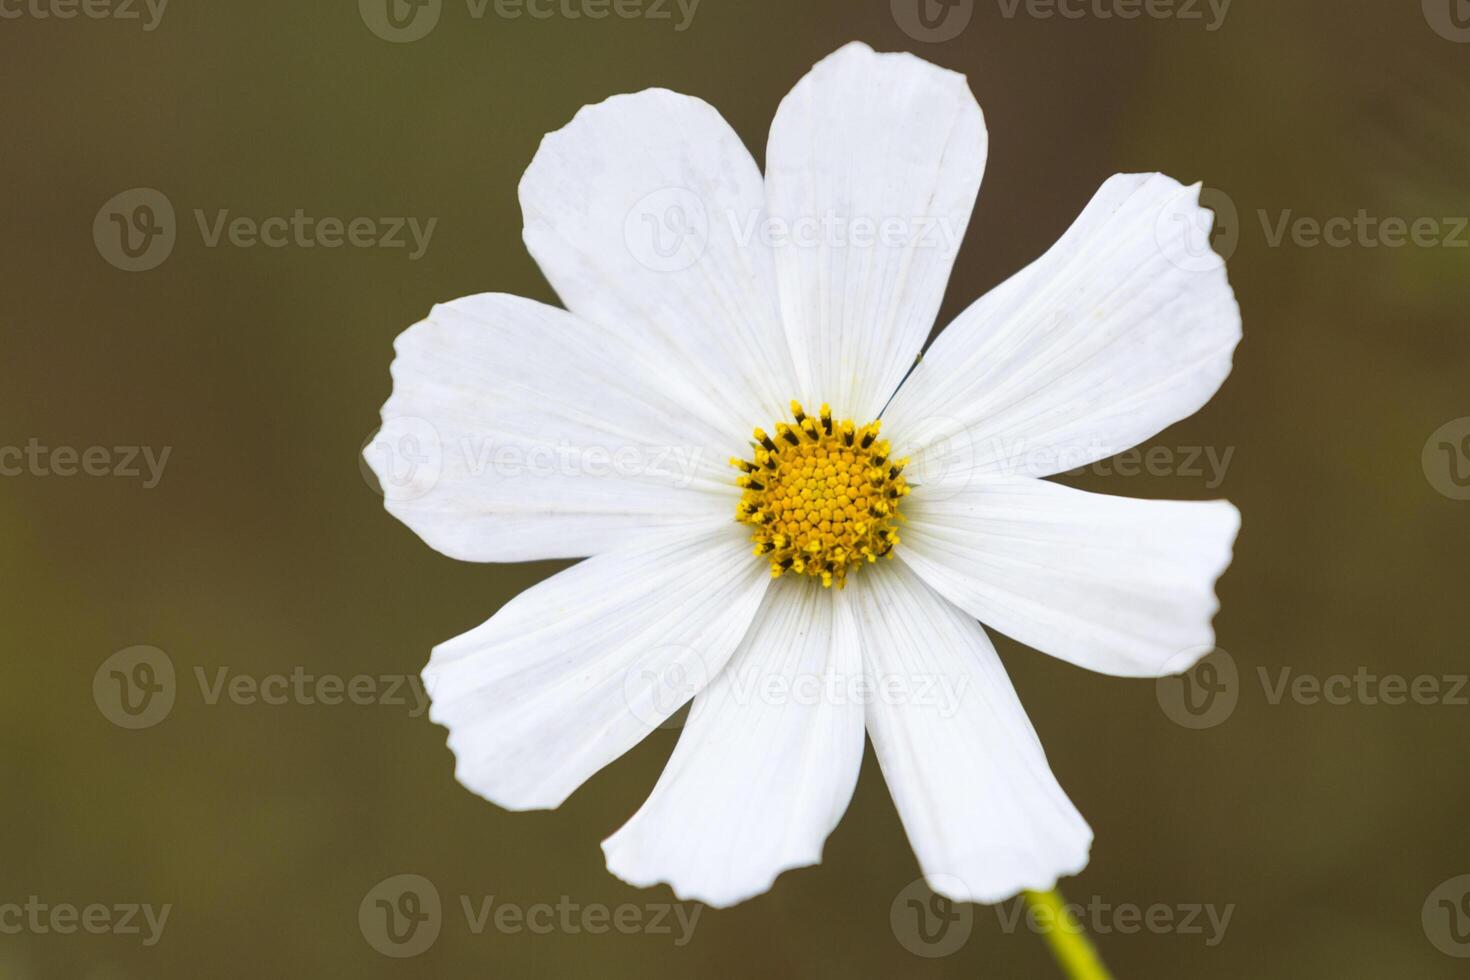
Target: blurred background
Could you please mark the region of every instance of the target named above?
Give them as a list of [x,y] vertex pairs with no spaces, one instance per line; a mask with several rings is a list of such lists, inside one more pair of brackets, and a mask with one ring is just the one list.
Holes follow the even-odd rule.
[[[556,300],[521,244],[516,184],[544,134],[606,95],[660,85],[711,101],[760,158],[777,102],[817,59],[855,38],[966,72],[990,125],[990,166],[939,323],[1049,247],[1109,174],[1150,169],[1206,183],[1246,325],[1232,377],[1205,410],[1152,441],[1161,452],[1067,477],[1081,487],[1133,496],[1233,500],[1245,516],[1234,564],[1220,584],[1219,653],[1190,686],[1102,678],[995,638],[1061,782],[1097,832],[1090,868],[1063,884],[1118,977],[1461,977],[1470,955],[1465,590],[1470,522],[1470,6],[1458,0],[1383,3],[1034,0],[643,0],[597,20],[598,0],[519,3],[354,3],[0,0],[0,448],[0,615],[0,977],[19,978],[586,976],[1054,976],[1056,967],[1015,906],[958,908],[925,923],[917,867],[870,750],[854,800],[818,867],[784,874],[770,893],[730,910],[671,909],[668,889],[635,890],[605,872],[599,843],[644,801],[678,734],[662,729],[551,813],[506,814],[458,786],[442,730],[423,717],[410,685],[434,645],[477,624],[560,565],[465,565],[437,555],[388,514],[358,459],[388,392],[392,339],[438,301],[489,290]],[[372,220],[373,243],[331,249],[209,243],[219,218],[293,216]],[[406,946],[372,925],[373,909],[413,891],[430,923]],[[359,682],[358,697],[260,699],[299,676]],[[435,223],[425,246],[382,247],[392,217]],[[499,906],[552,908],[549,930],[478,918]],[[124,251],[111,214],[126,215],[143,246]],[[599,908],[637,926],[592,931]]]

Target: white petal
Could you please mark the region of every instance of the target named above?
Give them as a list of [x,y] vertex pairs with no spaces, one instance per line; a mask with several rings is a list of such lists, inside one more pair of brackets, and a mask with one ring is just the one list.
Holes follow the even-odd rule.
[[595,327],[563,311],[510,295],[480,295],[437,306],[426,320],[399,336],[393,368],[394,392],[383,409],[384,428],[365,453],[383,485],[388,509],[444,554],[474,561],[513,561],[586,556],[636,541],[651,529],[696,524],[733,516],[739,497],[727,459],[745,447],[687,414],[663,380],[672,372],[640,338]]
[[861,676],[861,662],[846,596],[805,581],[784,581],[773,585],[751,631],[723,673],[695,701],[686,728],[652,795],[634,817],[603,844],[610,871],[638,887],[667,881],[679,897],[723,908],[767,891],[781,871],[819,863],[825,839],[838,822],[854,791],[863,752],[863,707],[854,686]]
[[481,627],[437,647],[423,677],[433,702],[430,719],[449,728],[449,745],[457,757],[457,777],[468,788],[503,807],[517,810],[557,807],[583,781],[643,739],[721,670],[752,621],[770,580],[767,565],[751,556],[745,530],[732,522],[703,537],[599,555],[558,574],[516,597]]
[[569,310],[592,322],[645,334],[663,351],[672,384],[690,406],[743,441],[754,427],[784,416],[795,389],[788,345],[781,327],[772,258],[761,229],[765,216],[764,184],[754,159],[717,111],[701,100],[663,90],[648,90],[583,108],[565,128],[546,136],[520,185],[526,245]]
[[[980,625],[932,591],[900,562],[886,562],[865,569],[854,584],[865,660],[876,690],[916,692],[914,698],[874,697],[867,711],[868,732],[909,838],[931,887],[955,900],[996,903],[1026,889],[1049,890],[1060,876],[1076,874],[1086,865],[1093,834],[1052,775],[1040,743],[994,649]],[[925,691],[951,692],[953,699],[917,696]]]
[[837,413],[863,421],[875,418],[911,366],[932,328],[981,183],[988,150],[983,116],[963,76],[905,54],[877,54],[863,44],[850,44],[816,65],[782,102],[771,129],[767,158],[767,194],[772,217],[785,236],[775,239],[783,310],[807,403],[830,402]]
[[947,499],[931,500],[918,490],[905,502],[906,523],[897,555],[938,592],[987,625],[1037,649],[1091,670],[1119,676],[1155,677],[1185,670],[1214,647],[1213,616],[1219,608],[1213,585],[1229,564],[1240,519],[1238,511],[1227,502],[1152,501],[1093,494],[1041,480],[998,478],[981,482]]
[[[1107,181],[1070,230],[1044,256],[970,307],[938,337],[885,413],[885,436],[922,471],[944,470],[952,481],[977,473],[1042,476],[1068,471],[1134,446],[1200,409],[1222,384],[1241,334],[1239,311],[1221,258],[1207,247],[1212,214],[1198,206],[1198,187],[1186,188],[1164,175],[1119,175]],[[960,456],[960,463],[924,458],[930,454]]]

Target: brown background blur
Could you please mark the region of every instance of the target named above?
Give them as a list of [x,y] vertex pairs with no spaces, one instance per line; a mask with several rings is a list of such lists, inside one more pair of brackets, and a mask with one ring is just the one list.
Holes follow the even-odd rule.
[[[991,163],[940,322],[1050,246],[1108,174],[1155,169],[1212,187],[1236,209],[1221,238],[1246,325],[1233,376],[1206,410],[1154,439],[1175,462],[1131,477],[1097,468],[1076,483],[1134,496],[1232,499],[1245,520],[1216,628],[1238,671],[1224,721],[1196,730],[1174,722],[1154,683],[1095,676],[996,638],[1061,781],[1097,832],[1091,867],[1063,887],[1074,902],[1108,904],[1102,926],[1127,925],[1119,906],[1233,909],[1224,938],[1177,927],[1095,937],[1119,978],[1464,977],[1470,912],[1449,918],[1470,868],[1470,706],[1372,703],[1356,689],[1343,705],[1272,698],[1260,675],[1454,677],[1470,670],[1464,617],[1470,502],[1450,498],[1470,461],[1425,445],[1440,426],[1470,415],[1470,234],[1446,219],[1470,214],[1470,44],[1458,39],[1449,1],[1235,0],[1222,24],[1206,2],[1160,17],[1057,16],[980,0],[956,38],[935,44],[906,35],[885,0],[702,0],[685,30],[677,4],[667,18],[471,17],[464,0],[446,0],[434,31],[410,44],[375,37],[353,2],[173,2],[159,20],[37,18],[30,0],[2,0],[0,64],[0,446],[172,448],[161,479],[22,474],[0,478],[0,903],[172,905],[162,936],[0,933],[0,976],[11,978],[694,976],[1056,976],[1041,939],[981,906],[952,955],[927,959],[894,901],[919,873],[870,751],[855,798],[818,868],[783,875],[770,893],[728,911],[705,910],[684,946],[677,935],[471,930],[460,901],[647,908],[672,896],[628,887],[605,872],[598,843],[643,801],[678,733],[661,730],[551,813],[506,814],[457,786],[442,730],[400,705],[206,703],[194,674],[416,675],[433,645],[473,626],[559,565],[477,566],[441,558],[385,512],[357,462],[387,394],[392,339],[437,301],[491,290],[556,301],[521,244],[516,184],[542,136],[606,95],[658,85],[700,96],[719,108],[760,159],[777,102],[815,61],[853,38],[967,72],[990,125]],[[426,255],[411,262],[405,249],[205,246],[193,213],[287,217],[300,207],[310,216],[438,218]],[[120,272],[94,244],[93,219],[113,195],[135,187],[158,189],[178,212],[175,250],[151,272]],[[433,881],[444,904],[440,937],[416,959],[382,956],[359,927],[358,907],[381,880],[409,872]],[[164,650],[177,672],[177,703],[159,725],[125,731],[94,700],[93,677],[113,653],[142,643]],[[1270,238],[1281,219],[1356,217],[1435,219],[1439,244],[1396,247],[1355,229],[1346,247]],[[1192,446],[1233,453],[1221,483],[1185,464]]]

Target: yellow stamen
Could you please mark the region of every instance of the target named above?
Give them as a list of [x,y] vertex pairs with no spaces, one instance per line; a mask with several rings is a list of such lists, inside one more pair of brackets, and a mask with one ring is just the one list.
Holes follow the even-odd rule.
[[795,400],[790,405],[795,424],[777,423],[774,438],[761,429],[754,429],[753,462],[737,459],[730,462],[744,474],[735,481],[744,491],[735,519],[754,527],[755,554],[768,557],[773,579],[788,571],[820,580],[824,587],[843,587],[849,570],[890,554],[900,539],[892,523],[901,519],[898,502],[911,491],[901,475],[907,460],[889,460],[890,442],[879,439],[880,420],[857,428],[851,420],[833,421],[830,407],[824,403],[815,420]]

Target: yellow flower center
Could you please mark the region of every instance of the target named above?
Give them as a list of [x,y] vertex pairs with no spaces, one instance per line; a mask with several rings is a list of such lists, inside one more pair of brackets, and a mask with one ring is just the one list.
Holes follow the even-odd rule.
[[901,473],[907,460],[890,461],[888,441],[878,439],[879,420],[856,429],[852,421],[834,422],[829,406],[823,404],[818,419],[807,416],[798,402],[790,404],[796,425],[778,422],[774,438],[761,429],[754,429],[753,460],[731,459],[732,464],[744,472],[737,482],[744,490],[735,518],[754,527],[755,554],[768,557],[773,579],[788,571],[821,579],[824,587],[843,586],[850,568],[890,555],[900,539],[894,524],[899,518],[899,502],[910,490]]

